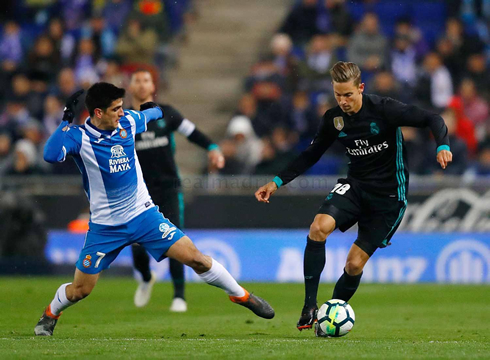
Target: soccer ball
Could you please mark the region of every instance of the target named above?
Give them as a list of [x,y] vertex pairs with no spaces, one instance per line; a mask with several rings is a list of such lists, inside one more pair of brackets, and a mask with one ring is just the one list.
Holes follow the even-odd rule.
[[355,315],[351,306],[345,301],[337,299],[333,299],[322,304],[317,314],[317,321],[315,324],[315,335],[318,337],[340,337],[346,335],[353,328],[355,320]]

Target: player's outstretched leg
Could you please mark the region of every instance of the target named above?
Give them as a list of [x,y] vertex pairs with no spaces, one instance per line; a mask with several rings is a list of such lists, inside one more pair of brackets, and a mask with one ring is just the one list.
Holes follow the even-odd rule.
[[247,308],[254,312],[257,316],[268,319],[273,318],[275,314],[273,308],[263,299],[249,292],[240,286],[227,270],[218,262],[210,257],[202,254],[187,236],[184,236],[171,246],[165,255],[189,266],[199,275],[202,280],[211,285],[221,288],[228,294],[231,301]]
[[335,299],[340,299],[348,302],[357,290],[363,273],[363,268],[371,256],[355,244],[353,244],[349,252],[343,274],[336,283],[332,298]]
[[137,244],[133,244],[131,247],[133,259],[133,263],[136,270],[140,272],[142,278],[138,285],[137,289],[134,296],[134,303],[136,307],[143,307],[147,305],[151,297],[152,290],[153,286],[156,281],[156,274],[150,270],[150,260],[149,256],[146,251],[143,247]]
[[73,283],[67,283],[60,286],[57,291],[52,301],[45,310],[43,314],[34,329],[35,335],[40,336],[52,336],[54,329],[63,310],[73,305],[90,294],[98,280],[99,274],[95,274],[95,275],[82,273],[80,270],[76,269],[75,275]]
[[316,319],[316,313],[318,309],[317,302],[317,294],[319,285],[320,277],[326,262],[325,246],[327,237],[335,228],[335,221],[331,216],[324,214],[318,214],[315,218],[310,228],[309,236],[307,238],[307,243],[304,254],[304,270],[305,292],[305,299],[300,318],[297,324],[298,330],[311,329]]
[[184,293],[185,280],[184,269],[184,265],[178,261],[171,259],[169,260],[170,272],[174,289],[174,295],[170,311],[175,312],[187,312],[187,304],[185,300]]

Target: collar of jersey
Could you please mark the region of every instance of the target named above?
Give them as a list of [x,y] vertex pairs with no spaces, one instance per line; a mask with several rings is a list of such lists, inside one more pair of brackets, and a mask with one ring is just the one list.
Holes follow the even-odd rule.
[[89,116],[85,121],[85,129],[92,135],[98,138],[102,138],[101,137],[105,138],[115,136],[113,135],[117,134],[118,130],[119,129],[122,129],[120,122],[118,125],[118,129],[116,129],[114,129],[112,133],[108,136],[103,134],[99,131],[96,128],[91,122]]

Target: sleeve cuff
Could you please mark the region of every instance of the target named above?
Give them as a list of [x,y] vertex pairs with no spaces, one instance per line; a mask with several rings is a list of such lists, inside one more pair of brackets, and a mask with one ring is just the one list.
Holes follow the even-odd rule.
[[212,144],[208,146],[207,150],[210,151],[216,150],[220,150],[219,145],[215,144]]
[[278,188],[282,186],[283,182],[283,180],[277,176],[272,180],[275,184],[276,184]]
[[447,145],[442,145],[438,147],[436,152],[438,153],[443,150],[450,151],[450,147]]

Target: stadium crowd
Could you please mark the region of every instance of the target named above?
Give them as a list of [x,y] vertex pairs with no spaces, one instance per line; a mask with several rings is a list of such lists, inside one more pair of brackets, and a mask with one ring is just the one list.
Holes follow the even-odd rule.
[[[220,144],[227,159],[226,174],[275,174],[310,142],[325,111],[336,105],[329,76],[329,70],[336,61],[353,61],[361,67],[367,92],[390,97],[441,113],[448,127],[454,159],[446,174],[463,175],[471,178],[477,175],[490,175],[490,119],[489,115],[490,87],[490,1],[462,1],[458,0],[410,1],[371,0],[361,1],[327,0],[297,0],[270,43],[270,48],[251,69],[244,85],[244,92],[235,115],[228,125],[226,139]],[[428,131],[405,127],[403,132],[408,151],[410,171],[416,174],[438,174],[441,170],[435,160],[435,146]],[[343,148],[333,146],[307,174],[336,174],[347,172]]]
[[[185,24],[193,15],[192,0],[74,0],[8,1],[0,3],[0,14],[2,26],[0,33],[0,131],[0,175],[36,174],[78,172],[73,162],[69,162],[71,166],[49,166],[42,158],[42,150],[46,139],[55,130],[62,118],[64,104],[69,95],[81,87],[86,89],[96,81],[107,81],[122,87],[126,86],[130,72],[139,68],[146,68],[161,79],[160,84],[165,86],[165,70],[177,60],[171,43],[185,34]],[[82,110],[78,122],[83,121],[88,114]]]
[[[390,97],[441,113],[449,128],[454,161],[445,173],[470,176],[490,174],[490,2],[485,0],[411,1],[373,0],[355,1],[333,0],[297,0],[270,43],[270,47],[252,68],[244,83],[244,94],[220,144],[227,161],[223,174],[275,174],[310,142],[324,112],[335,105],[329,74],[330,67],[338,60],[354,61],[361,66],[367,92]],[[165,85],[165,70],[177,60],[171,42],[185,32],[185,24],[193,12],[192,0],[42,0],[2,1],[0,9],[3,24],[0,36],[0,175],[60,173],[78,172],[73,162],[68,166],[51,166],[42,160],[42,148],[46,139],[59,124],[65,99],[79,87],[87,88],[96,81],[106,81],[125,87],[130,71],[143,67],[160,76],[160,83]],[[403,130],[407,147],[411,172],[417,174],[434,174],[440,172],[434,159],[435,150],[427,131],[407,128]],[[307,174],[345,174],[346,164],[342,148],[335,146]],[[88,115],[82,112],[79,122]]]

